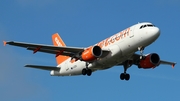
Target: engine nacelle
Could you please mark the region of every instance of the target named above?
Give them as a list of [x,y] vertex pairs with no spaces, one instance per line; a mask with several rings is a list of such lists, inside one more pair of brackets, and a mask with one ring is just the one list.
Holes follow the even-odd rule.
[[82,52],[81,57],[82,60],[85,61],[89,62],[94,60],[101,56],[102,54],[102,49],[98,46],[93,46],[89,48],[88,48]]
[[145,69],[154,68],[159,65],[160,61],[160,59],[159,55],[155,53],[151,53],[151,54],[146,55],[144,59],[140,60],[138,67],[141,68]]

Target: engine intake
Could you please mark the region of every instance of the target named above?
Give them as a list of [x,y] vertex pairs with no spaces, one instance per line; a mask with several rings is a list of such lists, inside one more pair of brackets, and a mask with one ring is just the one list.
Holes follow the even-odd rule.
[[155,53],[151,53],[151,54],[146,55],[144,59],[142,60],[140,60],[139,65],[139,66],[137,67],[146,69],[153,68],[154,68],[159,65],[160,61],[160,59],[159,55]]
[[102,49],[98,46],[93,46],[89,48],[88,47],[85,51],[84,49],[84,53],[83,51],[81,57],[83,61],[89,61],[87,62],[92,61],[96,59],[102,55]]

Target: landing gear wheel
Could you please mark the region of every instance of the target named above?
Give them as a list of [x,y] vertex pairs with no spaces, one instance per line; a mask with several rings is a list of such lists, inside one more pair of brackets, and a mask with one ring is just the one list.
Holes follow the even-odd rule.
[[87,61],[86,64],[86,68],[82,69],[82,75],[84,75],[91,76],[92,72],[92,70],[88,68],[89,63]]
[[130,75],[128,74],[125,75],[125,79],[127,82],[130,78]]
[[85,69],[86,68],[82,69],[82,75],[86,75],[87,74],[87,70]]
[[89,69],[85,72],[87,72],[87,76],[91,76],[92,72],[92,71],[93,70]]
[[82,68],[82,75],[84,75],[91,76],[92,72],[92,71],[93,70],[84,68],[83,70]]
[[120,79],[123,80],[125,79],[125,77],[124,73],[121,73],[120,75]]
[[125,79],[127,82],[130,78],[130,75],[126,73],[121,73],[120,75],[120,79],[123,80]]

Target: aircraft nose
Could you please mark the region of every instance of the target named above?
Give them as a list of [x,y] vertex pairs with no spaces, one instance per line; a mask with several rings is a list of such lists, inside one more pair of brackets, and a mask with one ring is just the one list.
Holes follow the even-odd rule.
[[151,31],[151,33],[155,35],[155,36],[159,36],[160,34],[160,29],[158,27],[154,27]]
[[149,34],[154,38],[155,38],[155,39],[159,37],[160,33],[160,29],[158,27],[154,27],[149,30]]

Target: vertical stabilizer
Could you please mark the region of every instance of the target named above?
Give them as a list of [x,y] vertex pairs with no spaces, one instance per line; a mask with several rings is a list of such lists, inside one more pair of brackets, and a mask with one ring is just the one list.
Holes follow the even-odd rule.
[[[66,47],[65,43],[63,41],[59,35],[60,34],[56,33],[52,35],[52,37],[53,45],[56,46]],[[56,59],[58,65],[62,63],[64,61],[68,59],[70,57],[66,56],[58,55],[58,54],[57,52]],[[60,51],[60,53],[61,53],[61,52]]]

